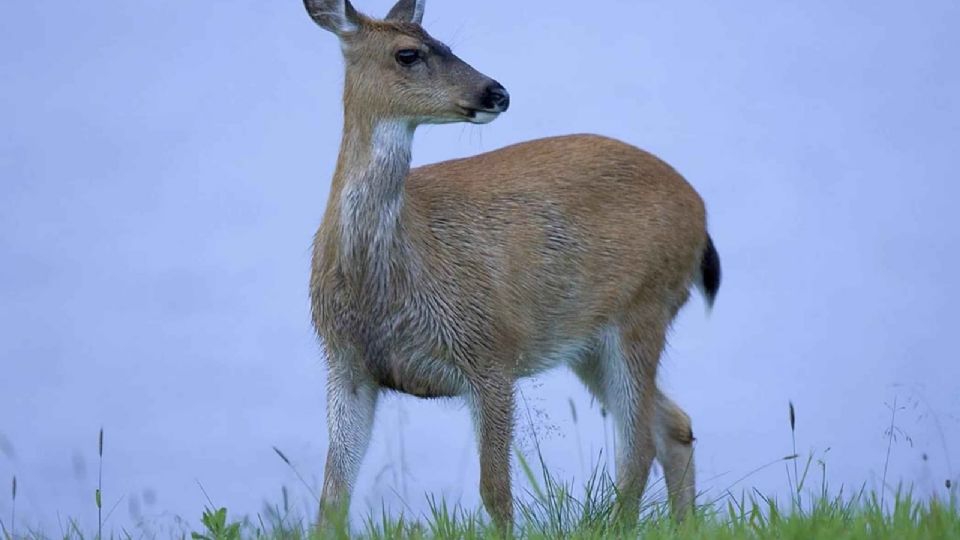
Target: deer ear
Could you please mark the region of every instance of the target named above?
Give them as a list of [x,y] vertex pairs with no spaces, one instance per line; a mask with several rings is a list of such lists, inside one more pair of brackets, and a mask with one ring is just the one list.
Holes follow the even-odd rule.
[[386,17],[386,20],[402,22],[410,22],[418,24],[422,23],[424,11],[425,0],[399,0],[390,11]]
[[304,0],[304,4],[307,11],[316,24],[340,37],[357,31],[360,23],[360,18],[357,12],[348,0]]

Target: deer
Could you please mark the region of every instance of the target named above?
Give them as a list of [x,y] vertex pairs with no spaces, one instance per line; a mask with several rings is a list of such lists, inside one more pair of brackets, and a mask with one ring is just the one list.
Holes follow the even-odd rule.
[[345,514],[371,435],[379,395],[392,391],[423,398],[462,398],[471,413],[478,445],[481,501],[498,529],[511,531],[514,512],[510,463],[518,380],[560,365],[568,366],[615,421],[619,438],[616,473],[617,515],[635,521],[654,458],[662,465],[672,514],[682,520],[695,504],[694,438],[689,415],[657,387],[657,370],[671,323],[696,286],[711,308],[720,285],[720,259],[706,227],[705,203],[691,185],[666,162],[630,144],[598,135],[578,134],[530,140],[470,157],[411,168],[412,142],[418,125],[463,122],[486,125],[508,109],[511,97],[501,84],[471,67],[423,29],[424,0],[399,0],[382,20],[359,13],[348,0],[303,0],[313,22],[338,37],[345,67],[342,138],[323,218],[313,240],[310,297],[312,322],[325,353],[328,445],[320,503],[320,524]]

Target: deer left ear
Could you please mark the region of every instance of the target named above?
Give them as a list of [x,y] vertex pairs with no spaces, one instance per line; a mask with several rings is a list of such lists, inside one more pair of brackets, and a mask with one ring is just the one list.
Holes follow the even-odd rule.
[[351,4],[349,0],[304,0],[305,7],[309,15],[319,26],[341,37],[356,32],[359,27],[360,17]]
[[393,7],[384,20],[403,22],[410,22],[418,24],[422,24],[424,10],[425,0],[399,0]]

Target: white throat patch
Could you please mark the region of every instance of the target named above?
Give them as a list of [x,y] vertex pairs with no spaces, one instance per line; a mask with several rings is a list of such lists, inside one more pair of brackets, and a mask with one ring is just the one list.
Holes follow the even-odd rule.
[[409,169],[410,157],[414,128],[409,122],[396,120],[378,122],[371,135],[369,155],[366,163],[358,164],[357,168],[348,172],[340,201],[341,225],[341,244],[345,253],[354,255],[360,247],[365,247],[373,265],[389,256],[390,242],[395,237],[403,202],[403,183]]

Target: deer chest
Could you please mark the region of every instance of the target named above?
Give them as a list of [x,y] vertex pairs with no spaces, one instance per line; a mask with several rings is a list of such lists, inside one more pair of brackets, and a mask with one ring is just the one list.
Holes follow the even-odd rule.
[[354,362],[382,387],[422,397],[454,396],[462,393],[465,387],[457,352],[464,337],[457,332],[454,314],[443,312],[444,304],[435,300],[425,283],[414,285],[410,282],[411,276],[395,272],[388,278],[354,270],[349,272],[335,266],[313,279],[311,290],[313,320],[316,330],[325,343],[329,362],[345,361]]

